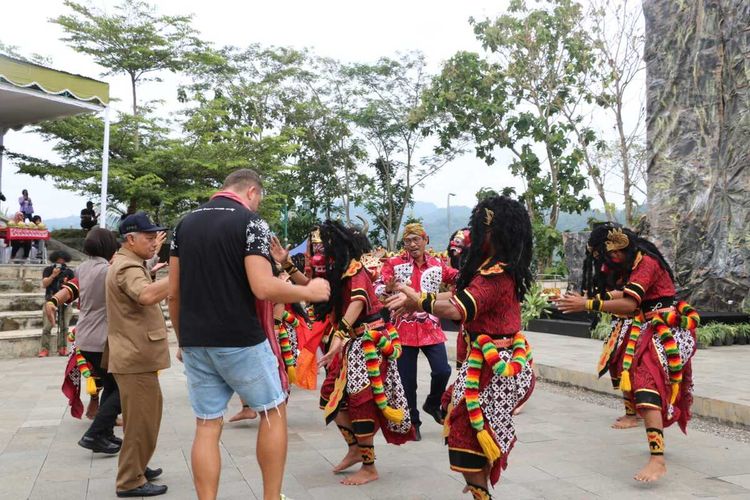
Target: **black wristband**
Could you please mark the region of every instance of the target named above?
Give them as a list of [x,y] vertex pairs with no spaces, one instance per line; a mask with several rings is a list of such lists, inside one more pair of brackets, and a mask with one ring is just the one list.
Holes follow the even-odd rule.
[[420,302],[420,307],[423,311],[429,313],[427,314],[432,314],[435,301],[436,301],[436,293],[429,293],[423,292]]
[[347,336],[351,337],[352,333],[353,333],[353,329],[350,323],[344,318],[343,318],[339,321],[338,330],[339,330],[346,334]]

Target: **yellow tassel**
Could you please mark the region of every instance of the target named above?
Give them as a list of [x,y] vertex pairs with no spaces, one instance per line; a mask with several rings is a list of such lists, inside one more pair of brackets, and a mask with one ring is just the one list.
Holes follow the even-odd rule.
[[453,409],[453,404],[449,403],[444,421],[443,428],[443,438],[447,438],[450,432],[450,423],[449,421],[451,413]]
[[671,385],[671,391],[670,404],[674,405],[677,399],[679,392],[679,385],[678,383],[674,383],[672,384]]
[[288,367],[287,368],[287,372],[290,385],[296,383],[297,379],[296,374],[296,370],[294,366],[290,366]]
[[630,378],[628,369],[622,372],[621,377],[619,388],[621,391],[625,392],[629,392],[632,390]]
[[477,433],[477,439],[484,453],[488,460],[491,466],[496,460],[500,458],[501,452],[494,440],[490,434],[486,429],[484,429]]
[[393,408],[389,406],[386,406],[382,411],[386,419],[392,422],[397,423],[401,423],[404,418],[404,413],[403,409]]
[[93,377],[88,377],[86,380],[86,390],[89,395],[96,395],[98,393],[95,381]]

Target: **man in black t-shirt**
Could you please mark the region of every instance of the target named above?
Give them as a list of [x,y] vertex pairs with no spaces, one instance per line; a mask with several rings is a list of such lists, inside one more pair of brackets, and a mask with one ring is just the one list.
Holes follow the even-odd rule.
[[[56,251],[50,255],[49,259],[52,264],[44,269],[42,275],[42,287],[45,288],[45,301],[49,300],[56,293],[60,290],[62,284],[74,279],[74,271],[66,265],[73,259],[66,251]],[[72,307],[62,305],[59,311],[60,319],[57,337],[57,351],[60,356],[67,356],[67,339],[68,327],[72,314]],[[41,340],[41,346],[38,357],[47,357],[51,348],[51,338],[52,324],[47,317],[43,307],[42,311],[43,321],[43,328]]]
[[94,207],[93,202],[89,201],[86,204],[86,208],[82,209],[80,213],[80,217],[81,221],[80,224],[83,230],[87,231],[96,226],[98,222],[96,214],[93,207]]
[[257,457],[263,476],[265,498],[280,498],[287,443],[285,403],[287,395],[280,380],[279,361],[269,343],[268,336],[256,308],[256,300],[286,303],[303,301],[318,302],[328,300],[330,290],[325,280],[313,280],[305,286],[295,286],[273,277],[269,226],[256,213],[263,196],[261,179],[253,170],[243,169],[228,175],[221,190],[206,203],[184,217],[177,226],[172,239],[169,278],[169,307],[187,377],[189,397],[196,417],[196,430],[192,456],[194,482],[199,498],[216,498],[220,472],[220,455],[219,446],[224,412],[234,392],[238,393],[243,402],[262,415],[258,428]]

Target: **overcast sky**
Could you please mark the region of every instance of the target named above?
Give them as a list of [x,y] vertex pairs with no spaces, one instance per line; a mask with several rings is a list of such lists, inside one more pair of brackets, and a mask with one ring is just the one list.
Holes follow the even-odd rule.
[[[401,51],[420,50],[425,54],[432,70],[437,72],[441,63],[459,50],[481,50],[468,23],[469,17],[494,17],[502,13],[509,0],[469,0],[462,2],[451,0],[385,0],[369,3],[336,0],[268,2],[241,2],[226,0],[158,0],[158,12],[165,14],[194,14],[194,25],[205,39],[217,45],[247,46],[252,43],[313,48],[318,54],[343,60],[366,62]],[[97,78],[102,71],[85,56],[74,52],[60,41],[61,29],[47,20],[67,11],[60,0],[38,0],[31,2],[3,2],[1,42],[19,47],[21,54],[36,53],[50,57],[54,68]],[[415,192],[416,199],[445,206],[448,192],[456,193],[450,204],[472,206],[475,202],[475,192],[487,185],[497,189],[510,185],[520,187],[520,183],[510,176],[501,158],[493,167],[488,167],[471,153],[432,177]],[[70,192],[56,189],[51,182],[17,174],[14,165],[5,160],[1,191],[9,198],[1,207],[11,212],[17,209],[16,201],[22,189],[27,187],[37,212],[45,218],[56,218],[78,213],[86,200]],[[10,131],[5,138],[5,146],[10,150],[52,158],[51,146],[32,133]],[[138,99],[162,99],[165,116],[175,109],[175,79],[167,79],[162,83],[147,83]],[[110,84],[111,97],[122,99],[113,106],[124,111],[129,109],[129,83],[125,77],[105,77]],[[109,10],[119,2],[110,0],[92,0],[92,5]]]

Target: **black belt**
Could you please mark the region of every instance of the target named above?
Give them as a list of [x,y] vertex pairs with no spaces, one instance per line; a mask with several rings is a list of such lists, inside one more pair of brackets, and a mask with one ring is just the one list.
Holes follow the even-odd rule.
[[676,300],[674,296],[668,296],[666,297],[661,297],[654,299],[643,300],[641,303],[640,308],[644,313],[654,310],[659,309],[669,308],[675,305]]

